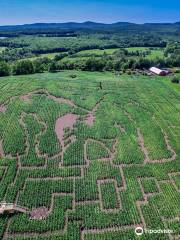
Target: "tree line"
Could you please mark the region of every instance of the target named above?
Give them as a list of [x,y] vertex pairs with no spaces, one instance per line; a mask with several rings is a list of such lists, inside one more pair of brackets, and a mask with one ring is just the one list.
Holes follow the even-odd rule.
[[180,67],[180,55],[176,48],[173,52],[170,47],[169,50],[165,51],[168,57],[164,58],[160,58],[150,59],[146,58],[146,54],[150,52],[145,52],[144,55],[137,52],[132,53],[128,53],[128,51],[124,49],[117,50],[113,55],[108,55],[105,53],[100,57],[93,56],[93,55],[81,61],[71,61],[71,58],[63,59],[68,56],[68,53],[62,53],[55,56],[52,60],[46,57],[42,58],[38,58],[34,60],[23,60],[17,61],[12,63],[4,61],[0,61],[0,76],[18,75],[40,73],[47,72],[47,71],[51,72],[55,72],[63,70],[71,70],[94,71],[117,71],[128,72],[136,70],[141,70],[148,69],[152,66],[163,67]]

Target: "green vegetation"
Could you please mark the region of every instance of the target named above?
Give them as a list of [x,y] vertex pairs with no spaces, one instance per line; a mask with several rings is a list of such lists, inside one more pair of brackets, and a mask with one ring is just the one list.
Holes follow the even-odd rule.
[[[164,229],[169,228],[174,230],[173,236],[179,235],[178,224],[176,220],[179,215],[179,161],[180,157],[179,138],[179,107],[178,102],[180,97],[178,85],[171,83],[171,78],[151,77],[141,75],[131,76],[123,74],[119,76],[108,72],[101,73],[97,72],[66,71],[58,73],[49,73],[8,77],[1,77],[0,82],[1,93],[0,98],[1,107],[0,118],[0,201],[13,202],[32,211],[44,206],[49,210],[43,220],[30,220],[28,212],[10,215],[1,215],[0,220],[0,236],[7,235],[8,239],[58,239],[67,240],[81,239],[83,235],[85,239],[136,239],[134,230],[137,225],[143,225],[142,215],[148,229]],[[56,130],[56,120],[68,114],[74,114],[78,115],[77,121],[71,126],[65,128],[61,141]],[[153,239],[169,239],[166,234],[153,235]],[[150,239],[152,235],[146,234],[143,239]]]
[[104,209],[112,209],[110,210],[118,208],[118,202],[116,190],[114,184],[109,182],[110,183],[102,183],[100,186],[100,188],[102,196],[102,204]]
[[101,49],[103,50],[99,49],[87,50],[81,51],[76,54],[75,55],[75,56],[80,57],[85,56],[89,56],[89,57],[93,55],[100,56],[101,56],[105,54],[112,55],[112,54],[119,49],[115,48],[113,50],[113,48],[111,49]]
[[157,58],[162,59],[163,59],[164,55],[164,49],[162,48],[155,48],[139,47],[129,47],[131,48],[127,48],[128,52],[135,53],[139,53],[139,54],[143,53],[141,54],[145,53],[146,57],[151,60],[153,60]]
[[7,48],[4,47],[0,47],[0,53],[1,53]]
[[87,156],[89,160],[105,158],[108,158],[109,154],[106,148],[98,142],[93,141],[89,141],[91,142],[88,142],[87,147]]
[[10,74],[10,70],[11,70],[9,65],[5,62],[4,61],[0,61],[0,75],[1,77],[5,76],[9,76]]
[[[151,66],[156,65],[160,67],[179,67],[179,58],[180,56],[178,51],[170,49],[169,46],[166,48],[149,48],[141,47],[121,48],[101,50],[96,49],[94,50],[87,50],[81,51],[77,53],[73,53],[71,50],[67,53],[56,53],[40,54],[33,57],[27,57],[27,55],[25,60],[19,60],[15,62],[11,63],[6,63],[8,68],[11,69],[5,74],[8,75],[11,73],[15,75],[38,73],[47,71],[52,72],[56,72],[62,70],[74,70],[72,69],[87,71],[113,71],[126,73],[131,74],[137,73],[141,71],[146,75],[148,74],[146,70],[150,68]],[[0,64],[0,71],[4,71],[7,72],[7,70],[4,70],[4,65]],[[0,72],[0,76],[4,76],[1,72]]]
[[[131,26],[127,25],[126,28],[121,27],[97,29],[69,29],[64,30],[55,28],[40,29],[0,30],[1,36],[9,36],[0,40],[0,61],[7,62],[11,74],[27,74],[22,70],[14,70],[17,65],[23,69],[24,61],[21,67],[21,60],[30,60],[34,67],[29,73],[39,73],[48,71],[55,72],[62,70],[104,71],[113,71],[133,74],[140,71],[144,74],[148,74],[146,70],[153,66],[164,68],[175,68],[180,67],[180,60],[179,39],[176,37],[179,36],[179,25],[171,25],[164,26],[163,24],[158,26],[155,24],[153,27],[149,25],[139,26]],[[0,76],[4,76],[1,72],[2,65],[0,65]]]
[[27,60],[24,60],[17,62],[13,69],[14,74],[17,75],[33,74],[34,72],[34,66],[32,62]]
[[[142,25],[130,24],[123,25],[119,24],[110,26],[97,26],[80,28],[81,24],[75,27],[64,24],[62,28],[58,28],[58,24],[52,26],[26,29],[17,26],[12,29],[0,28],[0,100],[0,202],[13,203],[23,208],[24,213],[0,214],[0,239],[17,240],[84,240],[139,239],[134,230],[138,226],[149,229],[173,229],[173,234],[146,234],[139,238],[150,240],[178,239],[179,235],[180,169],[180,150],[179,141],[180,131],[179,118],[180,84],[180,50],[179,39],[180,33],[179,24],[146,24]],[[152,66],[172,69],[172,75],[165,77],[153,76],[147,70]]]
[[180,83],[180,79],[177,77],[173,77],[171,81],[173,83],[178,83],[176,84]]
[[143,179],[142,182],[142,184],[145,194],[151,193],[155,193],[159,191],[158,190],[156,183],[154,179]]

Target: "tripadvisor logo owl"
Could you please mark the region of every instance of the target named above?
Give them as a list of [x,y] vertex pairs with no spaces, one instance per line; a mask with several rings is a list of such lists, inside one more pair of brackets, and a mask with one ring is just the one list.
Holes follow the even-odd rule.
[[172,234],[173,232],[173,230],[169,229],[143,229],[143,228],[139,226],[140,227],[136,227],[135,229],[135,233],[137,236],[141,236],[143,233],[148,234]]
[[137,227],[135,230],[136,235],[141,236],[142,235],[144,231],[142,227]]

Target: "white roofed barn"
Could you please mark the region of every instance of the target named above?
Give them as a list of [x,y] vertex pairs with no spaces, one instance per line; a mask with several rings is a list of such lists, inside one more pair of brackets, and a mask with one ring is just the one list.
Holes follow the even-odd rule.
[[161,69],[154,67],[152,67],[148,70],[151,72],[157,75],[161,76],[165,76],[169,74],[169,71],[165,70],[161,70]]

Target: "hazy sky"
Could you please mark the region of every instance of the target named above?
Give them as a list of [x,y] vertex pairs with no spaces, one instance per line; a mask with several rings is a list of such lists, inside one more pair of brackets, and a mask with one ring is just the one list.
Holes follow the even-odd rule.
[[17,24],[31,23],[38,22],[60,22],[75,21],[80,22],[87,21],[108,22],[106,23],[121,21],[127,21],[139,23],[150,22],[173,22],[180,21],[180,0],[95,0],[88,0],[90,1],[82,0],[15,0],[0,0],[0,25]]

